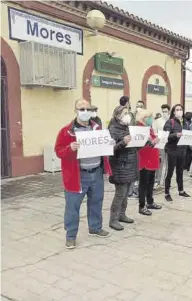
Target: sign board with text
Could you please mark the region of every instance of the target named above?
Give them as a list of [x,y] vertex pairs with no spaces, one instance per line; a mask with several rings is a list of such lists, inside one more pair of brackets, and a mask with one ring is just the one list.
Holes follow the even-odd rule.
[[100,156],[110,156],[114,154],[114,145],[113,145],[111,136],[109,132],[109,130],[105,129],[105,130],[85,131],[80,132],[76,132],[76,138],[78,143],[80,144],[80,148],[78,150],[77,157],[78,159],[95,157]]
[[150,134],[150,129],[149,127],[139,126],[129,126],[130,136],[131,136],[131,140],[128,144],[127,147],[143,147],[145,145],[149,138]]
[[192,146],[192,131],[188,130],[183,130],[182,133],[183,134],[178,142],[178,145],[185,145]]
[[69,26],[65,24],[56,22],[49,19],[46,19],[39,16],[24,12],[20,10],[15,9],[8,7],[9,23],[9,33],[10,39],[21,41],[34,41],[39,43],[61,48],[63,48],[70,51],[74,51],[79,54],[83,54],[83,31],[78,28]]
[[156,85],[148,84],[147,88],[147,92],[151,94],[164,95],[166,94],[165,88],[164,86]]
[[108,77],[99,76],[93,75],[92,78],[92,85],[96,87],[101,87],[115,89],[123,89],[124,87],[124,81],[120,79]]

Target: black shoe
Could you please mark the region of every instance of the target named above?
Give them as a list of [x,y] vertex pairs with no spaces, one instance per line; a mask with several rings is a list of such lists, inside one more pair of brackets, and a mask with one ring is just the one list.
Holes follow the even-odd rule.
[[145,207],[143,208],[139,207],[139,213],[143,215],[150,216],[152,215],[152,212]]
[[179,196],[188,197],[190,197],[189,193],[188,195],[184,190],[183,192],[179,192]]
[[129,223],[134,223],[134,220],[130,218],[125,215],[120,215],[119,220],[119,222],[127,223],[131,224]]
[[165,198],[167,202],[172,202],[173,200],[171,196],[172,195],[165,195]]
[[157,204],[153,202],[152,204],[147,204],[147,208],[149,209],[153,209],[157,210],[162,209],[162,206]]
[[117,221],[113,221],[109,223],[109,227],[115,230],[120,231],[124,230],[124,227]]

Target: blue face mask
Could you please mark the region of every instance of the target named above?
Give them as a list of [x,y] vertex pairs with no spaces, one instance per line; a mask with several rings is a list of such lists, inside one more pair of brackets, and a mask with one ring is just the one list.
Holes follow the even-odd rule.
[[146,120],[146,125],[148,126],[152,126],[153,120],[153,118],[151,117],[147,117]]

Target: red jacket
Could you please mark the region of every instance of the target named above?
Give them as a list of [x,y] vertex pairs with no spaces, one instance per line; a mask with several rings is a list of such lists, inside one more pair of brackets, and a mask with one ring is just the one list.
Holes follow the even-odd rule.
[[[138,151],[139,169],[140,170],[144,169],[145,168],[147,170],[155,170],[159,169],[160,165],[159,153],[159,149],[153,147],[147,144],[147,145],[142,148]],[[152,128],[150,130],[150,139],[151,141],[155,139],[157,137],[154,132]],[[140,126],[145,126],[141,123],[137,124]]]
[[[70,146],[71,143],[76,141],[76,137],[74,131],[74,121],[69,124],[61,129],[57,137],[57,139],[55,145],[55,150],[56,154],[61,160],[61,164],[63,180],[63,184],[66,191],[73,192],[81,192],[80,172],[80,168],[79,161],[77,158],[77,152],[72,150]],[[103,157],[104,168],[104,172],[110,175],[112,174],[111,171],[110,165],[107,157]],[[95,122],[91,121],[91,126],[96,129],[100,129],[99,124],[98,126]]]

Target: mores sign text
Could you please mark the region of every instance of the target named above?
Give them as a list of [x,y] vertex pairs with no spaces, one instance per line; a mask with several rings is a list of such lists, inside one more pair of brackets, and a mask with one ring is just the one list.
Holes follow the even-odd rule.
[[70,51],[74,51],[80,54],[84,53],[83,52],[83,30],[60,23],[55,22],[41,17],[18,10],[12,8],[8,8],[9,16],[9,25],[10,39],[21,41],[33,41],[53,46],[63,48]]

